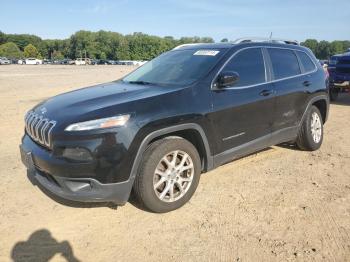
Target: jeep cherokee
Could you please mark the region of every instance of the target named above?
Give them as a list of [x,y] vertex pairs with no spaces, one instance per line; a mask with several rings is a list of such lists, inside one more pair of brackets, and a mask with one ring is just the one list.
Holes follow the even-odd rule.
[[85,88],[59,95],[40,103],[25,115],[25,131],[20,148],[22,161],[29,170],[28,174],[42,188],[60,198],[81,202],[112,202],[121,206],[128,201],[131,191],[144,208],[154,212],[167,212],[178,208],[186,203],[193,195],[200,179],[200,175],[234,159],[271,146],[285,142],[295,143],[302,150],[317,150],[321,145],[323,138],[323,127],[328,115],[329,100],[324,71],[310,50],[291,41],[268,40],[256,41],[245,39],[230,43],[206,44],[193,44],[183,45],[164,53],[117,81]]

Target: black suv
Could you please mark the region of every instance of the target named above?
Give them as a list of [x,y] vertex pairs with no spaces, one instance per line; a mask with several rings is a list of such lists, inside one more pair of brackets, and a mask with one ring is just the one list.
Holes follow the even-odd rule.
[[28,112],[25,117],[25,134],[22,139],[21,152],[22,160],[29,170],[28,175],[43,189],[60,198],[83,202],[112,202],[121,206],[128,201],[131,191],[142,207],[155,212],[166,212],[178,208],[187,202],[195,192],[201,173],[206,172],[234,159],[276,144],[285,142],[296,143],[302,150],[316,150],[321,146],[323,135],[323,126],[328,116],[329,100],[324,71],[310,50],[289,41],[252,41],[245,39],[232,43],[182,45],[157,57],[120,80],[85,88],[53,97],[41,103]]

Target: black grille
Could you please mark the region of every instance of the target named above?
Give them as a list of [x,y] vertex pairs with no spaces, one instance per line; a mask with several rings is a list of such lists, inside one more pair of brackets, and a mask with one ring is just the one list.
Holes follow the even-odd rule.
[[56,124],[56,121],[53,121],[43,117],[42,115],[37,114],[32,111],[28,112],[25,118],[25,126],[27,134],[35,141],[40,144],[47,147],[51,148],[51,133],[53,129]]

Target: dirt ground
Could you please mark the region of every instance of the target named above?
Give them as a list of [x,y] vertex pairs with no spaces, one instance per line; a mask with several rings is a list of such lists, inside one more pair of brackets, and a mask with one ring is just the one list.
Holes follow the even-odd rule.
[[0,261],[63,261],[139,261],[318,261],[350,261],[350,95],[343,95],[336,104],[331,104],[329,120],[325,127],[324,143],[320,150],[315,152],[304,152],[296,149],[277,146],[225,165],[202,176],[199,187],[190,202],[180,209],[166,214],[154,214],[143,211],[130,204],[114,209],[107,207],[72,207],[61,205],[45,195],[27,179],[25,168],[21,165],[18,147],[23,130],[23,117],[26,111],[47,97],[81,87],[114,80],[130,71],[133,67],[113,66],[22,66],[0,66],[0,257]]

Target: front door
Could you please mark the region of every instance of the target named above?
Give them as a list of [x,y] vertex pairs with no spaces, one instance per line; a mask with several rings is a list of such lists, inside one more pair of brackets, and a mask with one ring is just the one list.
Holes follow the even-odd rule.
[[233,86],[222,88],[214,88],[212,91],[212,102],[213,110],[210,116],[213,127],[216,137],[218,152],[213,153],[218,154],[223,152],[250,142],[254,143],[254,140],[261,138],[268,138],[271,133],[271,129],[273,120],[274,94],[273,86],[269,81],[269,76],[268,71],[265,65],[263,51],[261,48],[253,47],[237,52],[220,72],[231,71],[238,73],[239,79]]

